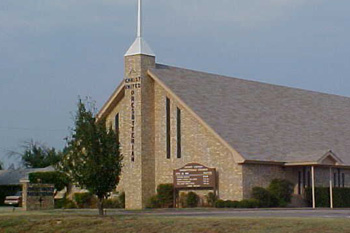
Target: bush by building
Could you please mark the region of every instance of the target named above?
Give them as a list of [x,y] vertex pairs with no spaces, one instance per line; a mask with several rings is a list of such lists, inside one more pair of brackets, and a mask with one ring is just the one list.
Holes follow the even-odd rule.
[[54,207],[56,209],[73,209],[77,208],[77,206],[73,201],[68,199],[65,196],[64,198],[55,200]]
[[157,194],[151,197],[147,202],[146,207],[149,208],[169,208],[173,207],[173,185],[171,184],[159,184],[157,188]]
[[[333,188],[333,206],[336,208],[349,208],[350,206],[350,188]],[[328,187],[316,187],[315,190],[316,207],[330,207],[330,191]],[[310,206],[312,206],[312,189],[307,187],[306,192],[306,198],[309,205]]]
[[187,207],[192,208],[197,207],[199,202],[199,196],[194,192],[189,192],[187,195],[186,203]]
[[282,179],[276,179],[272,180],[267,190],[274,196],[278,199],[278,206],[283,207],[287,206],[287,204],[291,202],[291,198],[293,193],[293,183],[290,182],[290,181]]
[[125,192],[123,192],[119,194],[118,199],[120,206],[120,208],[125,208]]
[[214,207],[215,205],[216,200],[217,202],[217,197],[213,192],[209,192],[205,197],[206,197],[206,200],[209,207]]
[[125,193],[123,192],[119,194],[118,197],[106,199],[103,203],[105,209],[106,208],[112,209],[115,208],[125,208]]
[[254,187],[252,190],[252,198],[259,201],[260,205],[260,207],[278,207],[279,205],[279,200],[271,193],[267,189],[260,187]]
[[252,190],[252,199],[247,199],[240,201],[222,200],[218,200],[214,203],[216,208],[249,208],[272,207],[283,207],[290,203],[293,190],[293,184],[287,180],[277,179],[273,179],[267,189],[260,187],[254,187]]
[[240,201],[235,201],[227,200],[225,201],[220,199],[216,201],[215,206],[217,208],[258,208],[260,207],[260,203],[258,200],[254,199],[247,199]]
[[171,184],[159,184],[157,188],[157,195],[159,202],[159,203],[161,206],[161,208],[171,208],[173,205],[173,185]]
[[84,192],[86,193],[75,193],[73,197],[73,199],[76,204],[78,208],[96,208],[97,202],[97,201],[96,197],[92,194],[88,192]]

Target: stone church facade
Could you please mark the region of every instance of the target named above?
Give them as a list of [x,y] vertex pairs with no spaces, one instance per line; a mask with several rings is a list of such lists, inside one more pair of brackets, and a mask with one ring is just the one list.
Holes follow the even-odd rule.
[[126,209],[143,209],[148,199],[155,194],[157,185],[173,182],[173,171],[190,163],[198,163],[217,170],[217,194],[220,199],[239,200],[250,198],[252,188],[256,186],[266,187],[274,178],[287,179],[295,185],[295,197],[302,197],[305,188],[311,185],[329,187],[330,183],[337,187],[350,187],[350,98],[260,83],[157,64],[155,56],[139,33],[137,39],[125,56],[125,72],[123,81],[102,108],[98,117],[106,120],[108,126],[112,126],[118,134],[121,150],[124,157],[122,175],[117,189],[126,193]]

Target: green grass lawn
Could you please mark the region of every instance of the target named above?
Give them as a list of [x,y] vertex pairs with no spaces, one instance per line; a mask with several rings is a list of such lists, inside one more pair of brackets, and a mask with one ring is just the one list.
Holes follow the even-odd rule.
[[113,216],[103,217],[82,215],[71,213],[61,213],[57,211],[52,212],[26,212],[4,213],[0,214],[0,233],[9,232],[17,233],[60,232],[68,233],[81,232],[120,232],[127,233],[131,232],[146,233],[156,233],[160,232],[171,233],[208,233],[231,232],[266,232],[270,233],[277,232],[295,232],[312,233],[335,232],[339,233],[350,232],[350,219],[328,219],[306,218],[227,218],[187,217],[170,217],[148,216]]

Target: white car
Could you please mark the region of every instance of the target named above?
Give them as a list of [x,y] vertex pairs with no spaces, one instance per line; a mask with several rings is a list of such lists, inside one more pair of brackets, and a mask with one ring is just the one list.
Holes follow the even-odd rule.
[[15,194],[16,195],[10,196],[6,196],[4,203],[4,204],[8,205],[17,206],[22,206],[22,192],[20,191]]

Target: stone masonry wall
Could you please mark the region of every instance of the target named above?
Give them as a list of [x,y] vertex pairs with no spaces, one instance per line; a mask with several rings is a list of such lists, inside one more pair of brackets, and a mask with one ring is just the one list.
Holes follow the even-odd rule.
[[[223,199],[235,199],[239,200],[243,198],[242,179],[242,166],[237,164],[234,160],[232,153],[205,127],[199,123],[197,119],[189,112],[159,85],[155,82],[155,157],[156,155],[155,164],[156,173],[155,176],[156,186],[163,183],[173,183],[173,170],[180,168],[189,163],[196,162],[208,167],[216,168],[218,175],[218,189],[219,197]],[[171,158],[167,160],[166,141],[166,97],[170,98],[171,104]],[[181,108],[181,124],[182,158],[177,158],[177,107]]]
[[[128,133],[129,123],[129,119],[126,118],[126,98],[124,97],[114,108],[108,116],[107,115],[106,121],[107,127],[112,127],[112,129],[115,129],[115,117],[118,113],[119,115],[119,143],[120,153],[124,155],[124,151],[123,149],[128,142],[129,144],[129,140],[127,140],[129,135],[126,133]],[[124,176],[125,170],[123,167],[121,174],[120,180],[118,185],[117,188],[118,191],[124,191],[125,182]],[[125,165],[125,160],[123,160],[123,164]]]

